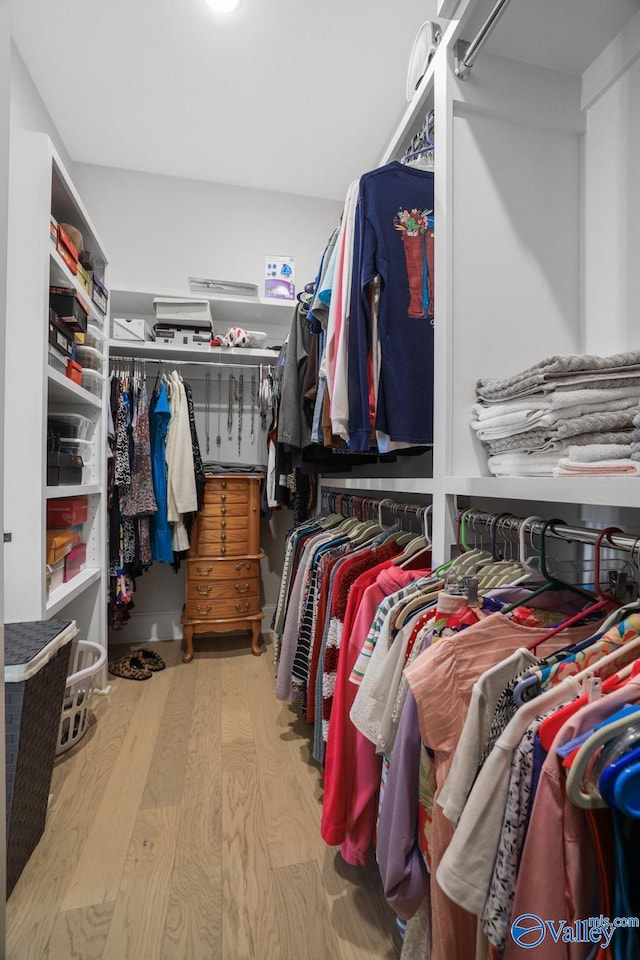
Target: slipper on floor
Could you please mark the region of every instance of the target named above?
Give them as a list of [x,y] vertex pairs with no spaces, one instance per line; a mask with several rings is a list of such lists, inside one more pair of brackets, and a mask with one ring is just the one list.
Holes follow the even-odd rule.
[[153,650],[146,648],[139,648],[131,652],[131,656],[135,657],[141,660],[144,666],[151,671],[160,671],[165,669],[166,665],[162,658]]
[[151,673],[146,667],[140,658],[133,656],[124,656],[109,663],[109,671],[115,676],[139,681],[151,678]]

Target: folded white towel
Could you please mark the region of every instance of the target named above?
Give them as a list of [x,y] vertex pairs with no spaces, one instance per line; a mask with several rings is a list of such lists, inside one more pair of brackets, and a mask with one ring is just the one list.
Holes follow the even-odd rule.
[[554,468],[558,465],[560,454],[516,453],[509,453],[488,457],[488,465],[492,474],[496,476],[551,476]]

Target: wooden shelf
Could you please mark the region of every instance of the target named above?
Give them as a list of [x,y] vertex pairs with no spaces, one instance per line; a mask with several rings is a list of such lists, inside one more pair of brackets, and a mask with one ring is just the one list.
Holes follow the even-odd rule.
[[63,403],[69,405],[86,405],[102,409],[102,400],[79,385],[54,368],[48,367],[48,380],[49,400],[58,403]]
[[112,339],[109,343],[109,353],[111,357],[122,356],[161,361],[169,363],[173,360],[192,362],[229,363],[240,364],[247,362],[253,365],[258,362],[275,364],[278,354],[275,350],[243,348],[203,347],[189,347],[166,344],[158,344],[152,341],[131,341]]
[[51,592],[46,604],[46,615],[47,619],[53,617],[65,607],[69,603],[86,590],[90,585],[99,581],[102,576],[102,572],[100,568],[86,568],[71,580]]
[[46,500],[81,496],[98,495],[102,493],[102,487],[98,484],[86,484],[70,485],[66,485],[46,486]]
[[570,478],[540,477],[536,478],[516,477],[450,477],[445,480],[445,491],[452,494],[500,499],[506,499],[636,508],[640,507],[640,477],[588,477]]
[[89,293],[83,288],[69,268],[55,247],[51,243],[50,247],[51,273],[51,279],[57,284],[65,286],[72,286],[85,303],[89,306],[89,318],[97,324],[102,330],[105,323],[105,316],[101,313],[93,302]]
[[209,294],[195,294],[191,292],[159,290],[154,291],[126,289],[111,289],[110,298],[110,312],[112,317],[122,316],[128,318],[140,317],[155,323],[153,300],[157,297],[199,299],[209,300],[214,327],[216,334],[224,334],[229,327],[236,326],[244,329],[261,330],[267,334],[267,344],[280,346],[289,330],[296,302],[255,298]]

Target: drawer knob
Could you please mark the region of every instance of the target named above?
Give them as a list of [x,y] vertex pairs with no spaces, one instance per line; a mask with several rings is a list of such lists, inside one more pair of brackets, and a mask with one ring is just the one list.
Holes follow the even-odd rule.
[[207,604],[205,608],[203,609],[200,604],[196,604],[196,609],[199,614],[206,614],[210,612],[212,608],[211,604]]
[[196,586],[196,590],[199,594],[207,596],[211,592],[212,586],[211,584],[207,585],[197,584]]
[[221,483],[222,488],[225,489],[226,489],[227,485],[227,481],[225,480],[224,479]]
[[224,505],[221,510],[222,514],[226,514],[227,510],[227,509]]
[[243,585],[238,583],[235,584],[235,588],[237,592],[241,593],[245,593],[249,592],[250,588],[250,584],[248,582]]
[[225,541],[227,537],[226,533],[222,533],[221,536],[221,540],[224,541]]
[[221,548],[221,553],[224,554],[226,553],[226,547],[224,544]]
[[225,528],[226,526],[227,521],[226,520],[222,520],[221,523],[222,528]]
[[226,501],[226,494],[222,494],[221,497],[221,499],[223,502]]
[[257,509],[254,505],[252,508],[252,512],[257,512]]
[[205,568],[199,565],[198,564],[197,571],[200,575],[207,575],[211,573],[213,569],[214,568],[210,565],[209,565]]
[[250,570],[251,566],[250,562],[246,561],[243,561],[236,563],[235,569],[239,572],[240,570],[245,569]]
[[249,601],[245,601],[245,604],[239,603],[234,604],[238,612],[248,612],[251,605]]

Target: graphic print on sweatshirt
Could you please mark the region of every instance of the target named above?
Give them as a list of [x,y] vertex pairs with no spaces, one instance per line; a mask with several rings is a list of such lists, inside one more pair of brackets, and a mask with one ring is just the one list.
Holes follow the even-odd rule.
[[433,280],[434,272],[434,225],[433,210],[408,209],[400,207],[394,219],[394,227],[399,233],[404,250],[409,296],[408,318],[413,319],[434,318]]

